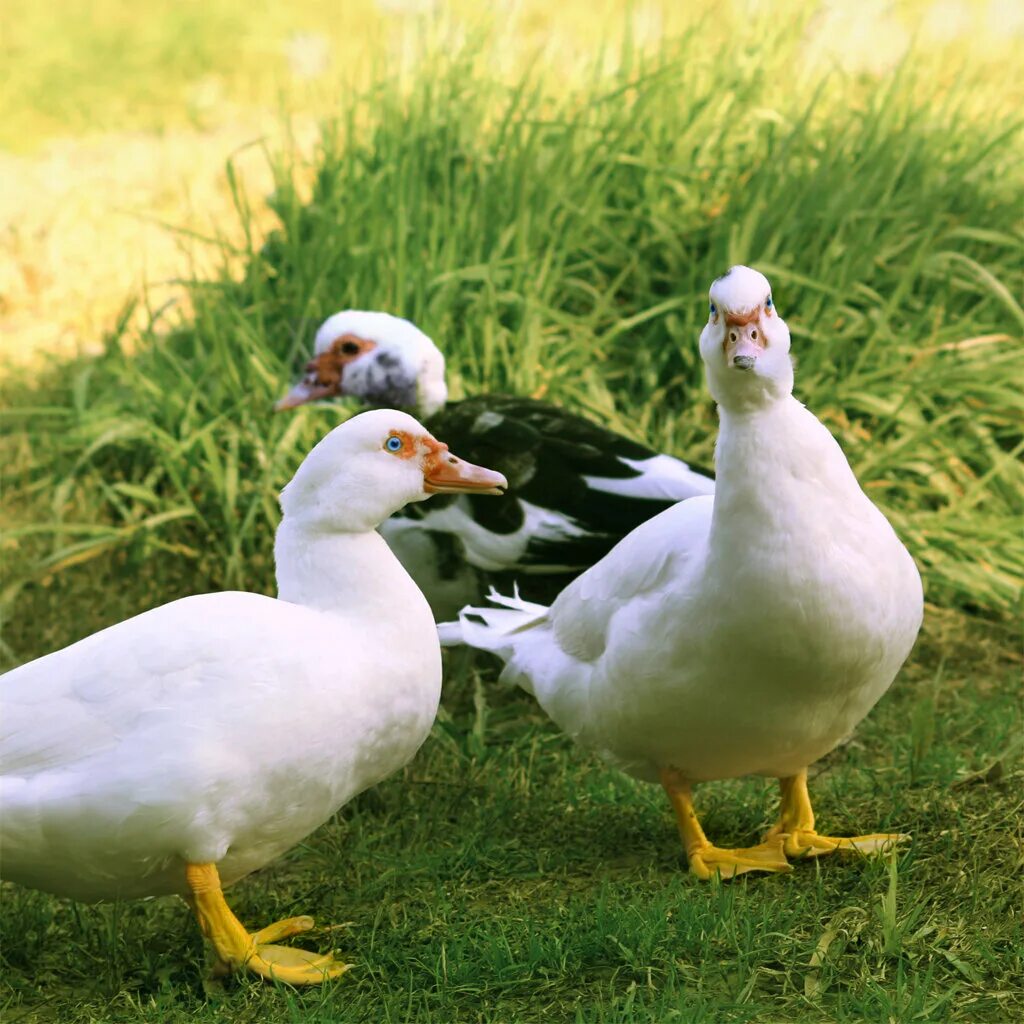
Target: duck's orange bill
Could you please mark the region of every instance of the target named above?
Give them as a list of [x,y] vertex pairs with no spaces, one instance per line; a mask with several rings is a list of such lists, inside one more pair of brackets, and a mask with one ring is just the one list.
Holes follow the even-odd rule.
[[438,442],[438,449],[427,457],[424,462],[424,489],[429,493],[473,493],[501,495],[508,486],[506,478],[502,474],[464,461],[449,452],[446,445]]

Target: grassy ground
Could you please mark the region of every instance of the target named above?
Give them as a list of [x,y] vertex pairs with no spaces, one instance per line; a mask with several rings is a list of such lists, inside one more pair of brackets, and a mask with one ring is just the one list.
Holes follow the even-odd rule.
[[[305,911],[340,929],[312,937],[314,948],[337,947],[357,966],[344,980],[318,993],[278,991],[247,979],[205,988],[201,943],[185,906],[169,900],[93,909],[10,887],[3,898],[3,1020],[80,1022],[277,1021],[681,1021],[920,1021],[1007,1022],[1024,1014],[1018,959],[1024,940],[1019,913],[1021,790],[1006,755],[1020,729],[1016,668],[999,653],[1006,636],[936,614],[909,670],[849,744],[820,765],[813,785],[820,819],[834,829],[896,828],[913,832],[914,841],[892,860],[808,862],[789,875],[710,885],[689,877],[667,803],[657,789],[636,784],[570,747],[527,698],[495,688],[490,672],[449,671],[441,718],[420,757],[401,775],[359,798],[288,857],[233,889],[235,910],[252,926]],[[753,780],[703,787],[699,797],[709,834],[725,844],[744,844],[772,821],[774,792]],[[962,780],[999,762],[1007,774],[999,781],[962,784]]]
[[[186,302],[178,280],[196,268],[169,223],[198,234],[224,233],[235,222],[222,164],[231,155],[236,176],[258,195],[269,187],[261,145],[312,148],[316,120],[349,106],[353,87],[382,75],[404,80],[433,65],[437,49],[450,53],[470,38],[491,75],[514,82],[526,66],[541,65],[562,85],[593,78],[594,54],[603,46],[602,68],[616,65],[626,33],[635,48],[652,51],[663,34],[698,24],[715,45],[731,31],[748,42],[741,61],[757,61],[767,50],[750,31],[747,5],[709,1],[627,0],[512,0],[488,6],[466,0],[294,0],[286,5],[238,0],[67,0],[58,5],[27,5],[16,0],[0,0],[0,181],[0,364],[43,365],[51,354],[96,354],[102,333],[116,320],[126,296],[148,287],[152,303]],[[894,67],[913,45],[915,62],[928,64],[927,87],[957,79],[967,62],[986,73],[976,92],[979,107],[1021,105],[1022,84],[1017,56],[1024,29],[1023,9],[1011,0],[876,0],[829,4],[811,15],[811,0],[782,0],[770,5],[774,19],[786,32],[780,82],[799,87],[807,70],[876,75]]]
[[[408,771],[358,799],[280,863],[239,885],[232,900],[249,924],[307,910],[343,928],[312,940],[337,946],[359,965],[340,985],[301,995],[241,981],[204,989],[201,945],[184,908],[169,901],[90,909],[5,886],[0,1006],[5,1020],[500,1021],[1006,1021],[1020,1016],[1020,675],[1012,616],[1024,563],[1017,521],[1024,492],[1019,378],[1021,138],[1013,80],[935,45],[880,77],[876,68],[826,75],[806,59],[812,23],[721,15],[653,54],[626,47],[618,70],[566,85],[537,70],[523,80],[497,73],[482,51],[436,59],[428,73],[378,85],[346,104],[309,161],[292,149],[276,159],[272,215],[235,189],[235,222],[215,252],[225,271],[192,285],[189,316],[159,310],[148,329],[112,330],[100,355],[4,378],[4,659],[15,664],[176,595],[231,585],[270,592],[274,494],[338,410],[269,414],[323,314],[353,303],[414,316],[446,349],[457,389],[502,388],[552,397],[665,449],[707,460],[713,441],[714,413],[701,385],[695,346],[709,280],[732,261],[752,262],[769,272],[799,360],[797,392],[836,432],[867,488],[892,517],[923,568],[929,602],[924,637],[896,686],[848,745],[827,759],[814,783],[820,819],[836,830],[901,829],[915,838],[895,859],[804,864],[789,876],[707,886],[688,877],[665,800],[571,748],[524,696],[497,689],[492,665],[461,656],[449,661],[442,713],[431,740]],[[726,845],[746,842],[772,820],[773,794],[757,780],[707,786],[699,793],[709,834]]]

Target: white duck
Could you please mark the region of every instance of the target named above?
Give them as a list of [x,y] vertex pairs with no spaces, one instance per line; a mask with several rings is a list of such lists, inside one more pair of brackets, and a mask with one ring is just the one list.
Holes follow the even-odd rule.
[[383,312],[345,310],[327,318],[316,333],[314,354],[305,375],[276,406],[287,410],[313,400],[352,396],[372,406],[399,406],[421,417],[428,428],[470,459],[502,471],[510,483],[507,499],[497,503],[462,497],[432,503],[429,508],[406,508],[382,526],[382,534],[422,589],[439,618],[454,616],[464,604],[484,598],[484,583],[496,573],[511,573],[529,596],[554,595],[580,572],[594,564],[635,527],[680,500],[715,490],[710,475],[668,455],[658,453],[553,403],[517,396],[484,394],[448,403],[444,357],[432,340],[412,322]]
[[456,459],[410,415],[382,409],[354,417],[320,440],[281,495],[283,515],[275,546],[279,599],[236,591],[188,597],[141,614],[5,674],[0,682],[0,850],[4,879],[84,901],[180,894],[188,900],[222,964],[296,984],[316,983],[343,972],[345,963],[271,942],[312,928],[311,917],[290,918],[250,934],[232,914],[220,890],[276,858],[328,819],[340,806],[409,762],[426,737],[437,712],[441,679],[440,651],[433,617],[421,593],[374,529],[404,503],[452,492],[500,493],[504,477]]
[[[454,628],[442,627],[442,634],[497,653],[508,663],[502,676],[528,689],[569,736],[641,779],[662,782],[673,804],[692,871],[700,877],[789,869],[785,856],[816,855],[843,848],[870,852],[900,838],[879,834],[837,839],[817,833],[807,789],[807,767],[842,742],[888,688],[913,645],[922,619],[922,589],[917,567],[885,518],[861,490],[840,448],[825,427],[794,396],[789,330],[774,308],[767,278],[740,265],[712,283],[710,317],[699,341],[710,389],[719,406],[720,430],[716,451],[716,495],[684,501],[638,528],[563,592],[550,608],[492,595],[506,610],[467,608]],[[763,843],[750,849],[720,850],[704,837],[690,797],[693,783],[750,774],[778,777],[782,788],[781,818]]]

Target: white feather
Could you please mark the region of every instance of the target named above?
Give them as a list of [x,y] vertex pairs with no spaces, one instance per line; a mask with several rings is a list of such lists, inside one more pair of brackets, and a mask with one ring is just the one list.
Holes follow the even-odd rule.
[[[506,661],[503,677],[528,689],[565,733],[637,777],[656,782],[660,768],[674,768],[692,782],[751,774],[792,776],[840,744],[888,688],[913,644],[922,619],[922,589],[917,568],[887,521],[862,491],[837,443],[819,421],[789,394],[792,383],[788,330],[776,314],[761,320],[769,346],[754,370],[729,369],[722,351],[720,318],[711,317],[700,342],[721,413],[715,495],[686,500],[637,528],[602,560],[567,587],[548,610],[501,601],[505,609],[465,609],[459,619],[464,642],[496,652]],[[768,293],[761,275],[733,272],[733,278],[712,288],[748,309]]]
[[417,521],[423,529],[451,533],[459,537],[464,546],[466,559],[471,565],[486,571],[499,571],[516,568],[523,573],[555,573],[569,571],[579,567],[547,564],[537,566],[521,564],[531,543],[544,542],[556,543],[588,535],[572,518],[556,510],[542,508],[520,498],[509,498],[518,502],[523,512],[523,522],[517,530],[507,533],[495,533],[482,525],[472,516],[472,508],[463,498],[441,508],[429,509]]
[[584,481],[592,489],[628,497],[681,501],[691,497],[714,493],[714,480],[693,470],[682,461],[667,455],[661,454],[648,459],[636,460],[620,457],[619,460],[640,475],[629,477],[607,477],[583,476]]

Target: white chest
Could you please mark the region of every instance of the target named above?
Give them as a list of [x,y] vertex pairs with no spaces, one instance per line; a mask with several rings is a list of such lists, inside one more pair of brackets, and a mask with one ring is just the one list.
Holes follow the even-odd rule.
[[649,775],[650,764],[671,763],[698,780],[754,773],[793,773],[829,751],[850,732],[888,688],[912,646],[922,618],[922,591],[917,568],[886,520],[861,491],[838,447],[822,426],[799,406],[789,426],[791,443],[779,447],[779,424],[764,426],[769,443],[753,429],[726,431],[711,530],[706,546],[693,552],[682,573],[646,604],[647,618],[632,618],[610,644],[592,695],[594,744]]

